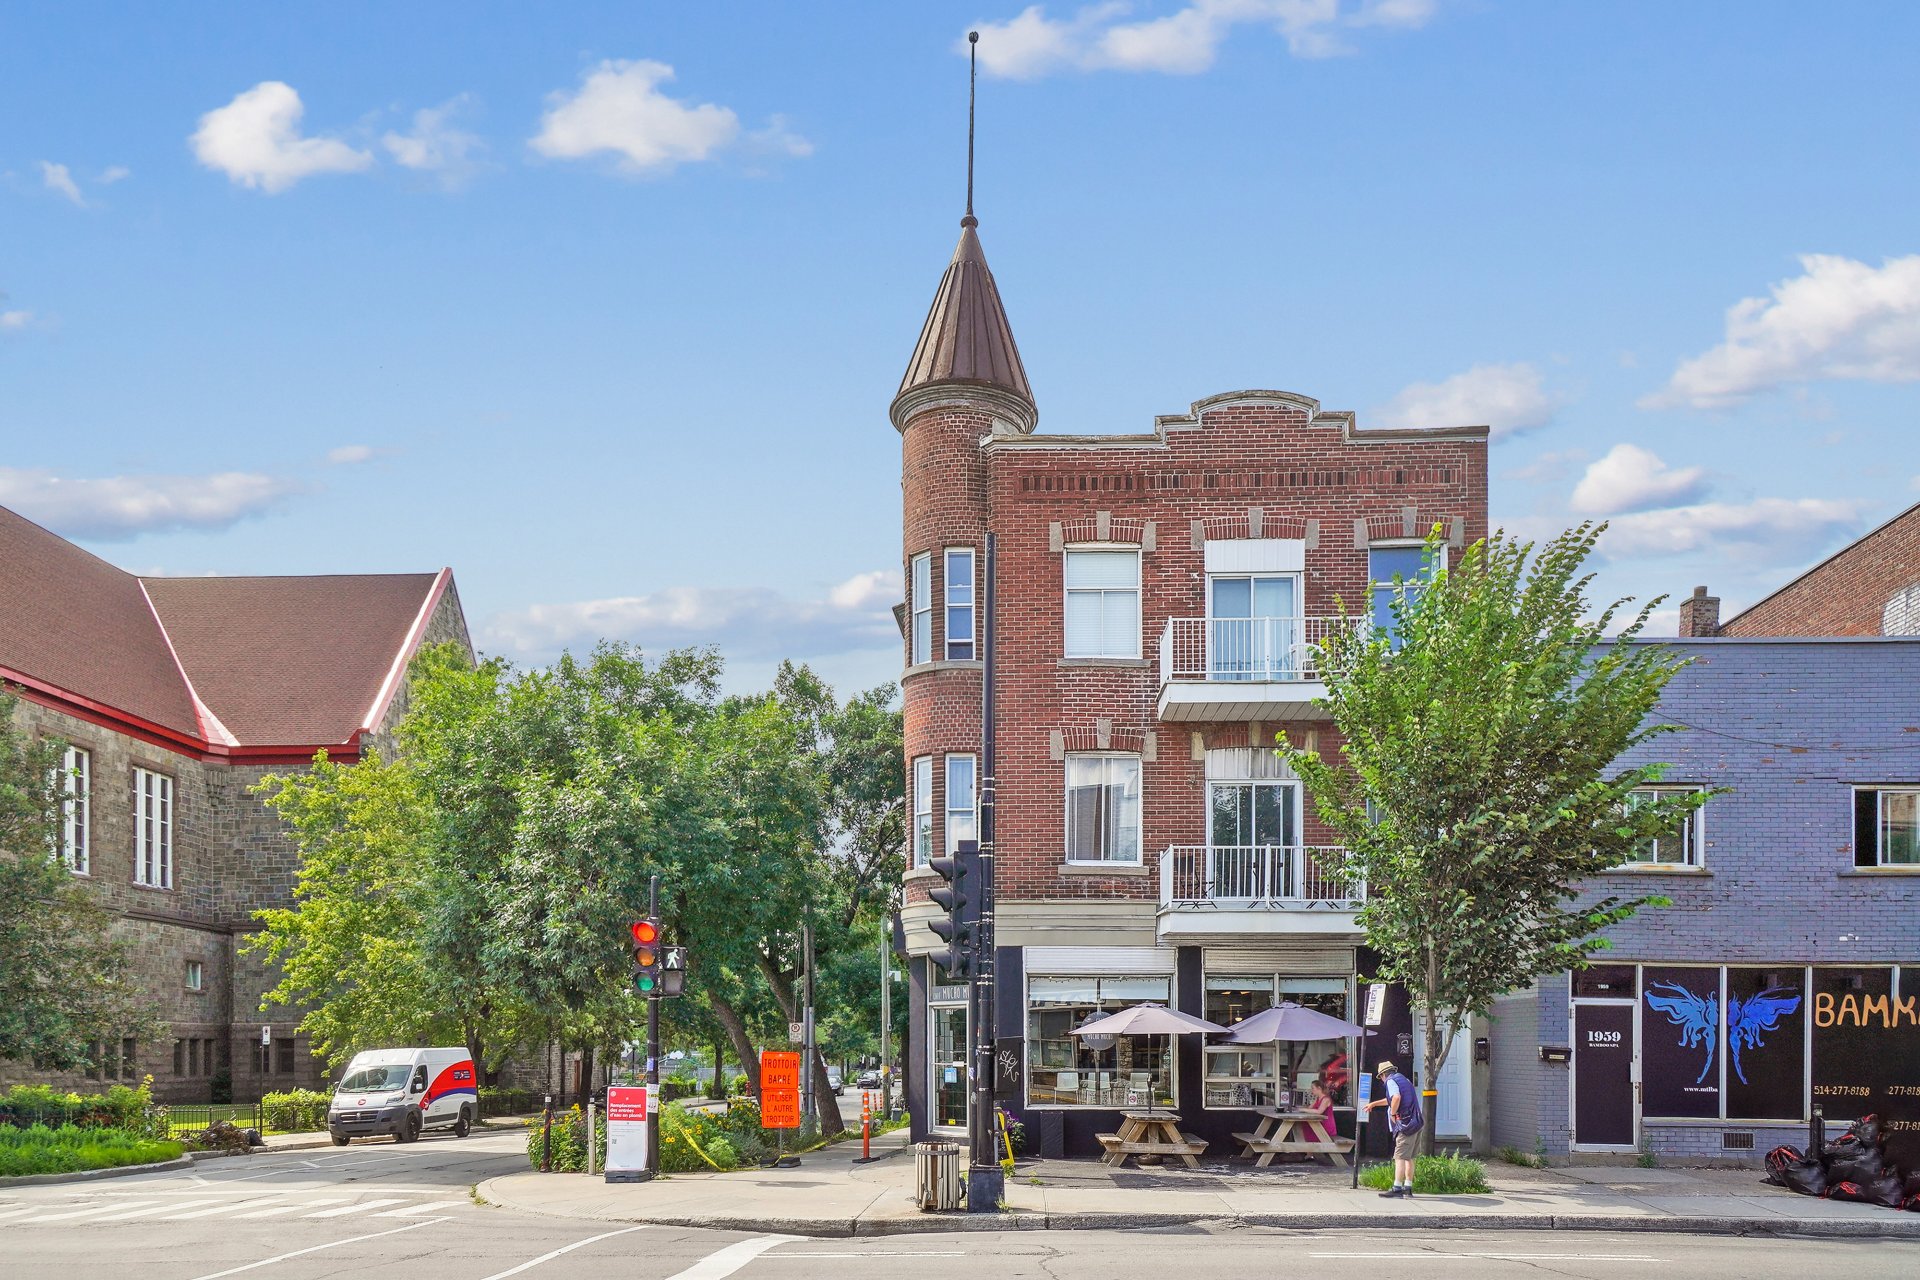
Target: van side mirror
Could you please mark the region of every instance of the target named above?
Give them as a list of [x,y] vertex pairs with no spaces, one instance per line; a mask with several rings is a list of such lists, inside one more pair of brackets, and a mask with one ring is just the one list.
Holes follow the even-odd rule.
[[426,1087],[426,1080],[416,1077],[411,1081],[410,1091],[414,1093],[420,1093],[425,1091]]

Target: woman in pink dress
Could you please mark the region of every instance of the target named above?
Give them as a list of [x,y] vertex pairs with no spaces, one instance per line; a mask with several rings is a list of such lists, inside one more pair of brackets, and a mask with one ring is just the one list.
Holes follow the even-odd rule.
[[1305,1141],[1316,1142],[1327,1141],[1333,1132],[1332,1116],[1334,1101],[1326,1084],[1320,1078],[1310,1082],[1311,1097],[1304,1110],[1318,1113],[1319,1120],[1305,1122],[1297,1126],[1295,1132],[1303,1137]]

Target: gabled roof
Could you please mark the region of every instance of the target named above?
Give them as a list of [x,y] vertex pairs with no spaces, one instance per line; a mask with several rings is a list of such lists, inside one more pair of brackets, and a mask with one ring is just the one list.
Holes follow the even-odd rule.
[[142,578],[128,573],[0,507],[0,677],[95,719],[132,721],[124,727],[179,749],[226,756],[247,749],[353,747],[362,731],[377,728],[433,613],[451,585],[451,573],[277,577]]
[[921,388],[952,385],[988,388],[1011,397],[1028,410],[1028,430],[1037,412],[1024,369],[998,290],[975,229],[977,221],[970,215],[962,220],[962,231],[956,250],[939,286],[895,400]]

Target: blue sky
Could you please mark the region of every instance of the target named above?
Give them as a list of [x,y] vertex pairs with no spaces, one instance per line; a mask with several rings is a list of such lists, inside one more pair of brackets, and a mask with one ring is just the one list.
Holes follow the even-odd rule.
[[611,634],[649,646],[717,641],[749,684],[791,654],[851,688],[897,674],[898,442],[885,411],[957,232],[964,177],[965,30],[983,30],[978,213],[1047,431],[1135,431],[1205,395],[1249,386],[1297,390],[1377,424],[1491,423],[1495,521],[1537,535],[1585,514],[1615,517],[1599,588],[1643,596],[1709,582],[1733,610],[1919,497],[1913,423],[1920,366],[1920,108],[1909,87],[1920,12],[1905,4],[1557,4],[1456,0],[1142,0],[1127,4],[732,4],[158,6],[12,3],[0,19],[0,500],[132,570],[175,574],[419,570],[452,564],[481,646],[526,662]]

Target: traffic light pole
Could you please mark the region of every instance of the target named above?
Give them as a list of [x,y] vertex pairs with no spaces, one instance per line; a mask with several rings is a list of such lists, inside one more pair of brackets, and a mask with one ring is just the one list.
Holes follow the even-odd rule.
[[1004,1174],[995,1150],[994,1062],[995,1002],[995,751],[996,536],[991,531],[985,535],[983,621],[982,739],[977,886],[979,909],[973,980],[972,1065],[973,1101],[970,1117],[970,1149],[967,1207],[969,1213],[997,1212],[1004,1198]]
[[[663,1109],[659,1106],[660,1012],[661,989],[658,983],[647,992],[646,1075],[648,1113],[646,1171],[647,1178],[655,1177],[660,1169],[660,1124],[654,1117],[663,1115]],[[650,876],[648,919],[658,919],[659,877],[657,873]]]

